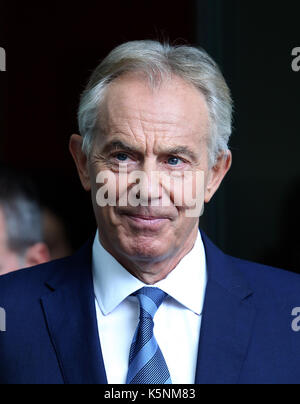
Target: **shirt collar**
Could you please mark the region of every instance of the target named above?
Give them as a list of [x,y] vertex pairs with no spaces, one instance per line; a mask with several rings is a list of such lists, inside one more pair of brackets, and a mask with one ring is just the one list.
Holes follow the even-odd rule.
[[[205,250],[200,232],[192,249],[179,263],[167,277],[153,286],[158,287],[164,291],[175,300],[196,314],[201,315],[203,308],[207,277]],[[97,230],[93,246],[93,256],[92,260],[93,270],[94,289],[96,298],[103,315],[107,315],[111,312],[125,299],[133,293],[146,285],[131,274],[109,253],[104,249],[99,240],[99,235]]]

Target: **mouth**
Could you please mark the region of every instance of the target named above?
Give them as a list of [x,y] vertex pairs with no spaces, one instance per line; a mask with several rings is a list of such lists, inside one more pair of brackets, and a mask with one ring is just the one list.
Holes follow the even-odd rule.
[[127,213],[122,213],[122,216],[126,217],[126,218],[130,223],[132,226],[142,230],[151,230],[156,231],[161,229],[166,223],[170,222],[170,218],[169,218],[165,216],[152,216],[142,215]]

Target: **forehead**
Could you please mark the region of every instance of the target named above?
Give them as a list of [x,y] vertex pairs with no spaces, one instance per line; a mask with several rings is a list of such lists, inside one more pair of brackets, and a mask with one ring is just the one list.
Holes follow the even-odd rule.
[[101,116],[103,117],[102,122],[109,126],[109,129],[129,125],[131,129],[140,129],[152,131],[177,133],[206,134],[208,130],[209,122],[209,114],[207,104],[204,95],[192,85],[180,78],[175,76],[164,82],[152,89],[144,76],[132,73],[122,76],[111,83],[106,95]]

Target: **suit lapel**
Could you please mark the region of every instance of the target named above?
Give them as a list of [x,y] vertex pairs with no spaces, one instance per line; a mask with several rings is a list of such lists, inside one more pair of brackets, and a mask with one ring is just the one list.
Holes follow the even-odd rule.
[[[91,268],[91,246],[89,242],[82,250],[69,260],[66,270],[62,270],[59,279],[52,279],[47,285],[51,292],[41,298],[41,300],[50,337],[56,353],[64,379],[65,383],[70,384],[106,384],[107,382],[101,350],[99,339],[97,322]],[[72,280],[70,275],[70,271],[72,271]]]
[[247,350],[249,344],[256,311],[252,303],[252,293],[239,270],[235,267],[233,262],[230,257],[226,256],[211,243],[204,234],[202,234],[206,252],[208,275],[208,281],[204,306],[201,330],[195,384],[234,384],[238,383],[243,364],[246,358]]

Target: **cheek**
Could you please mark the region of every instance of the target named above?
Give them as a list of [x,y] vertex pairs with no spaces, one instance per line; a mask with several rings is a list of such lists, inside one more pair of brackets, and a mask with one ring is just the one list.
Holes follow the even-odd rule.
[[117,200],[119,206],[127,206],[128,204],[128,193],[129,189],[128,178],[128,174],[119,173],[116,177],[116,202]]
[[107,205],[112,206],[128,206],[128,194],[130,186],[129,181],[128,173],[123,173],[121,172],[117,173],[107,170],[105,171],[100,171],[97,176],[92,187],[93,201],[95,200],[98,207],[103,207]]
[[173,175],[170,180],[164,183],[164,188],[166,192],[170,197],[175,206],[184,209],[190,209],[196,206],[203,205],[204,201],[205,185],[205,171],[199,170],[195,172],[186,172],[182,175]]

